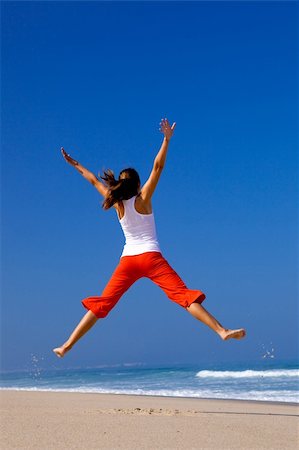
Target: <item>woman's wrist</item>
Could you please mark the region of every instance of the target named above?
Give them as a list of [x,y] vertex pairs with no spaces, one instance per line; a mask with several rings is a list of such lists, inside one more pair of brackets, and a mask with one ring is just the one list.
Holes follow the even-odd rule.
[[74,168],[84,176],[84,171],[82,166],[76,161],[76,164],[73,165]]

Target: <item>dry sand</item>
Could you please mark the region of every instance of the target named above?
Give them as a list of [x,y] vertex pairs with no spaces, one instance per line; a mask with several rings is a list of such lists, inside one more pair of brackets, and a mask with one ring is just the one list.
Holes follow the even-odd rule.
[[294,450],[299,448],[298,417],[298,405],[293,404],[181,398],[79,393],[11,391],[3,390],[1,394],[1,449],[40,449],[79,449],[83,450],[100,449],[154,450],[179,449],[189,450],[196,449],[213,449],[226,450],[241,449]]

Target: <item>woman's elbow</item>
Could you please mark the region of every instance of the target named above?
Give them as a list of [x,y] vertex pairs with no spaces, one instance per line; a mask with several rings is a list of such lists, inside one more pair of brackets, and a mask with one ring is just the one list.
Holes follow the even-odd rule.
[[154,164],[154,170],[157,171],[162,171],[164,167],[164,164],[163,163],[159,161],[155,161]]

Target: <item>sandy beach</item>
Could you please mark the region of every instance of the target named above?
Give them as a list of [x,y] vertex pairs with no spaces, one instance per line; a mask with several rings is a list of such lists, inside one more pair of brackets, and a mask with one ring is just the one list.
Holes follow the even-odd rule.
[[1,449],[126,449],[130,450],[195,449],[297,449],[299,442],[298,415],[299,405],[279,403],[199,399],[191,398],[159,397],[81,393],[10,391],[3,390],[1,394]]

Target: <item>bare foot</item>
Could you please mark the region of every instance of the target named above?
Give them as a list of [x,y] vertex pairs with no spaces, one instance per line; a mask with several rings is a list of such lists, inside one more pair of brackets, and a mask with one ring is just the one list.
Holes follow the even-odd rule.
[[58,357],[62,358],[69,349],[70,351],[70,348],[67,349],[66,347],[62,346],[61,347],[55,348],[54,347],[53,351]]
[[246,333],[245,329],[239,329],[235,330],[225,329],[225,330],[219,333],[220,336],[223,340],[227,340],[232,338],[236,339],[240,339],[244,337],[245,337]]

